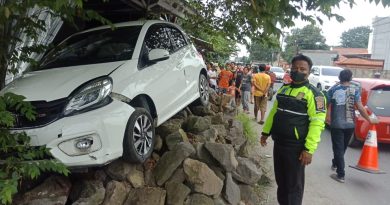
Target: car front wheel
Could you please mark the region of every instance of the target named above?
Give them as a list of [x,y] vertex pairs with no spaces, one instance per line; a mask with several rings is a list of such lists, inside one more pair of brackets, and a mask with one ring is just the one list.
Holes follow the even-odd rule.
[[155,138],[155,130],[153,122],[153,119],[147,110],[143,108],[137,108],[130,117],[128,121],[123,143],[123,158],[128,161],[134,163],[142,163],[149,158],[153,151]]
[[209,102],[209,84],[207,78],[204,74],[201,74],[199,78],[199,92],[200,96],[196,104],[202,105],[203,106],[207,106]]

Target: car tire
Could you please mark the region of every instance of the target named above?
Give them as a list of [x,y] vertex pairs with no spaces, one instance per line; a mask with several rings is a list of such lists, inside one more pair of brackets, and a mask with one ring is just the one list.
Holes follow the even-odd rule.
[[155,129],[152,116],[150,114],[146,109],[142,108],[135,108],[137,109],[133,112],[128,121],[123,142],[123,158],[127,161],[133,163],[142,163],[146,161],[152,154],[155,142]]
[[317,89],[319,89],[319,91],[322,91],[322,87],[321,84],[317,84]]
[[353,133],[348,143],[348,146],[353,148],[360,147],[362,144],[362,142],[357,139],[354,133]]
[[200,97],[199,97],[195,103],[197,105],[207,106],[209,102],[209,84],[207,78],[204,74],[200,74],[199,79],[198,88]]

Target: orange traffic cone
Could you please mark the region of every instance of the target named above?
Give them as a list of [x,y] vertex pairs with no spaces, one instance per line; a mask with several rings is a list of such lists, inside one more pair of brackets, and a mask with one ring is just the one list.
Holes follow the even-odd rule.
[[378,165],[378,160],[377,139],[377,134],[375,125],[371,125],[371,127],[367,135],[358,164],[355,166],[350,166],[350,167],[363,171],[370,173],[379,174],[384,174],[385,172],[380,171]]

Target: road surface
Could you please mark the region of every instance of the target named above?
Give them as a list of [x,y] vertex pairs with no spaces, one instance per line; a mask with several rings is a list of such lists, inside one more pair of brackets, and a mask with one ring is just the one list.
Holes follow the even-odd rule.
[[[325,129],[321,136],[321,141],[317,150],[314,154],[312,163],[306,169],[306,179],[303,205],[390,205],[390,145],[379,144],[379,168],[384,171],[389,172],[386,174],[378,175],[362,172],[349,167],[346,167],[345,183],[343,184],[333,180],[329,176],[334,173],[331,169],[331,160],[333,156],[331,145],[330,131]],[[362,147],[356,148],[348,148],[345,157],[346,165],[356,165],[360,157]],[[266,198],[262,204],[272,205],[277,204],[276,195],[276,184],[271,174],[272,181],[271,186],[266,192]],[[270,138],[267,145],[262,151],[263,155],[271,157],[266,159],[268,165],[272,167],[272,150],[273,144]],[[271,107],[273,102],[268,102],[268,111]],[[258,124],[258,131],[260,134],[261,128]],[[270,167],[271,171],[274,168]]]

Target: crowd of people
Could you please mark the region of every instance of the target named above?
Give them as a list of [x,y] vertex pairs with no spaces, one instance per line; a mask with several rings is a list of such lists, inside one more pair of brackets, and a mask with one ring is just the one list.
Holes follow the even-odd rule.
[[[252,66],[249,64],[245,65],[237,65],[234,61],[221,66],[216,64],[208,63],[207,65],[210,88],[214,89],[219,95],[228,95],[231,99],[229,105],[237,108],[242,106],[243,112],[249,114],[249,103],[254,104],[254,119],[260,124],[264,124],[264,119],[267,106],[267,99],[273,95],[273,85],[276,80],[276,77],[274,73],[270,72],[270,65],[261,64],[258,66]],[[260,119],[258,122],[258,114],[260,112]]]
[[350,138],[354,129],[355,107],[370,124],[378,124],[377,120],[369,117],[361,102],[360,91],[352,81],[352,71],[345,69],[339,73],[340,82],[334,86],[325,94],[309,83],[308,79],[313,63],[309,57],[302,55],[296,55],[291,62],[291,70],[287,70],[283,80],[283,85],[277,92],[277,99],[264,123],[267,100],[273,93],[269,94],[272,89],[275,78],[264,63],[255,68],[249,65],[241,66],[234,63],[227,63],[224,67],[208,64],[208,74],[210,81],[210,86],[221,95],[230,95],[232,99],[231,105],[239,107],[241,102],[244,113],[249,113],[249,103],[254,103],[254,113],[256,121],[259,110],[261,112],[259,124],[263,124],[260,140],[261,146],[266,146],[268,137],[272,137],[274,144],[273,150],[274,170],[277,187],[277,199],[280,205],[294,204],[298,205],[302,204],[305,180],[305,167],[312,162],[312,155],[316,150],[320,141],[321,132],[324,131],[327,105],[331,106],[331,132],[333,155],[331,168],[337,172],[329,177],[341,183],[345,183],[345,168],[344,155]]

